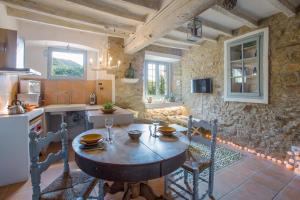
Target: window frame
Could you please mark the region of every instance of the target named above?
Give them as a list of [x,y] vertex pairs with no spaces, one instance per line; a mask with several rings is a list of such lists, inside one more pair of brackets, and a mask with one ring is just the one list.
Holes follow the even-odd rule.
[[[171,92],[171,73],[172,75],[171,67],[171,63],[158,61],[146,60],[144,63],[144,75],[145,73],[144,80],[144,98],[146,101],[146,98],[151,97],[153,98],[153,101],[157,101],[161,98],[166,96],[169,97]],[[156,84],[156,95],[148,95],[148,63],[155,64]],[[166,67],[166,71],[167,77],[166,83],[167,81],[167,94],[163,96],[161,96],[158,94],[157,94],[159,86],[159,64],[167,66]]]
[[[268,57],[269,30],[268,28],[263,28],[232,39],[228,40],[224,42],[224,100],[227,101],[239,102],[258,103],[268,104],[268,84],[269,80]],[[236,46],[240,44],[242,51],[242,74],[244,70],[243,44],[256,40],[257,58],[256,57],[257,69],[257,90],[259,90],[255,93],[249,93],[231,92],[231,62],[230,47]],[[245,78],[243,74],[242,79]]]
[[[49,47],[48,50],[48,59],[47,74],[47,78],[50,80],[86,80],[87,78],[87,52],[86,50],[78,49],[74,49],[59,47]],[[84,67],[83,77],[71,77],[57,76],[53,76],[51,75],[52,67],[52,52],[56,52],[73,53],[78,53],[83,55],[83,69]]]

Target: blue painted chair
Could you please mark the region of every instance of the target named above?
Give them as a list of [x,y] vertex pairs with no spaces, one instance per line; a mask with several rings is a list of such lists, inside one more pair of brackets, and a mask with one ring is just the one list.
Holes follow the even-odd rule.
[[[208,190],[200,199],[204,198],[208,192],[209,197],[213,198],[214,172],[214,159],[216,146],[217,130],[217,120],[215,120],[211,123],[203,120],[199,121],[194,121],[191,116],[189,116],[188,125],[188,130],[187,134],[189,141],[189,145],[198,143],[207,147],[210,149],[210,154],[208,158],[198,157],[190,150],[187,151],[187,161],[183,165],[183,174],[180,170],[176,172],[165,177],[165,196],[168,196],[169,189],[181,198],[186,199],[199,200],[199,179],[207,183],[208,183]],[[203,128],[210,131],[211,135],[211,139],[210,140],[206,138],[201,135],[192,135],[192,128]],[[203,172],[205,169],[209,169],[209,176],[207,180],[199,176],[199,173]],[[189,175],[192,175],[192,187],[190,186],[189,179]],[[183,179],[183,184],[178,182]],[[179,191],[184,191],[184,195],[182,192]],[[188,198],[189,195],[192,198]]]
[[[29,146],[31,166],[30,167],[31,179],[33,191],[32,200],[46,199],[49,200],[59,200],[61,199],[68,200],[80,198],[86,199],[97,183],[95,178],[91,177],[79,170],[70,171],[68,161],[68,139],[67,134],[66,123],[61,123],[61,130],[55,133],[50,132],[46,135],[48,136],[40,138],[35,132],[30,132],[29,136],[30,138]],[[50,165],[59,160],[63,160],[64,166],[63,173],[52,182],[51,184],[41,191],[40,182],[41,184],[41,175]],[[44,161],[39,162],[39,155],[42,149],[52,142],[58,137],[61,139],[62,145],[62,150],[56,153],[50,153]]]

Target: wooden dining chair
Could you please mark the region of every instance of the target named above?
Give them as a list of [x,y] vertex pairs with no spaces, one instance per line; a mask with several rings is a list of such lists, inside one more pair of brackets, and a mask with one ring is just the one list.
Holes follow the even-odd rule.
[[[31,165],[30,166],[31,179],[33,192],[32,196],[32,200],[46,199],[49,200],[68,200],[80,198],[86,199],[96,184],[96,179],[86,174],[79,170],[74,171],[70,171],[68,161],[68,139],[67,134],[66,123],[62,123],[59,131],[55,133],[49,132],[46,137],[40,137],[34,132],[30,132],[29,136],[30,140],[29,144],[30,158]],[[52,182],[51,184],[41,191],[40,182],[41,184],[41,175],[50,165],[59,160],[63,160],[64,166],[63,173]],[[50,153],[44,161],[40,162],[39,159],[39,154],[43,148],[50,144],[50,142],[55,140],[57,138],[61,138],[62,148],[59,152],[55,153]]]
[[[189,146],[191,147],[192,144],[200,144],[206,146],[209,150],[210,154],[208,158],[200,157],[191,151],[190,148],[187,150],[187,158],[186,162],[182,166],[183,170],[183,174],[179,171],[176,172],[165,177],[165,195],[167,196],[168,191],[171,190],[179,196],[184,199],[188,199],[186,196],[176,190],[175,187],[180,190],[191,196],[191,199],[195,200],[199,200],[199,191],[198,187],[199,183],[199,179],[204,182],[208,183],[208,188],[207,193],[203,194],[203,198],[208,192],[209,197],[213,198],[214,172],[214,159],[216,146],[217,130],[217,120],[214,120],[212,123],[204,120],[198,121],[193,120],[192,116],[189,115],[187,136],[189,141]],[[202,136],[201,134],[193,135],[192,130],[194,128],[203,128],[211,133],[210,139]],[[199,176],[199,173],[203,172],[205,169],[209,169],[209,176],[207,180]],[[189,174],[193,175],[192,176],[192,186],[191,188],[188,179]],[[184,185],[178,183],[183,179]]]

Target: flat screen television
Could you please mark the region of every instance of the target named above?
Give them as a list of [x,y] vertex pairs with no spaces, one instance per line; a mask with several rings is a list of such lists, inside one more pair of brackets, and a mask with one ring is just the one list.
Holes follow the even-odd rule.
[[194,93],[212,93],[212,79],[210,78],[207,78],[203,79],[195,79],[191,80],[191,92]]

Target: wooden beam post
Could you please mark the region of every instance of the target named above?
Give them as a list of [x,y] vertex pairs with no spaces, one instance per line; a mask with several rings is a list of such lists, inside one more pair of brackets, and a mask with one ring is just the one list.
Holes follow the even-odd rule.
[[126,39],[125,44],[125,52],[131,54],[132,54],[138,51],[152,43],[165,35],[170,31],[180,26],[189,20],[203,12],[213,6],[216,2],[216,0],[174,0],[169,4],[165,8],[161,10],[148,22],[144,25],[138,28],[135,34],[133,34],[130,38]]
[[272,5],[278,9],[288,17],[292,17],[295,16],[296,12],[296,8],[290,3],[286,0],[268,0]]
[[160,9],[161,5],[161,0],[118,0],[120,1],[136,5],[142,7],[146,8],[150,10],[157,11]]

